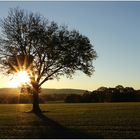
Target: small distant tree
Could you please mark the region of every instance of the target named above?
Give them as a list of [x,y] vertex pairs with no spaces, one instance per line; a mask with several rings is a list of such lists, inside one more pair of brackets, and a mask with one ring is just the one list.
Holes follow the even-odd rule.
[[123,89],[125,88],[121,85],[118,85],[114,88],[121,90],[119,89]]
[[103,91],[103,92],[107,90],[109,88],[105,87],[100,87],[96,90],[99,91]]
[[1,65],[8,74],[14,73],[23,69],[27,71],[30,76],[31,80],[31,86],[33,98],[33,106],[32,111],[37,113],[41,111],[39,105],[39,92],[40,88],[46,81],[58,78],[63,75],[65,75],[69,78],[78,70],[84,73],[90,77],[94,71],[93,63],[92,62],[96,59],[97,55],[89,39],[75,30],[70,30],[65,26],[59,26],[54,21],[50,22],[44,17],[39,14],[28,12],[18,8],[10,9],[7,17],[2,19],[0,24],[2,31],[0,42]]
[[81,102],[91,102],[92,101],[91,94],[89,91],[85,91],[81,96]]
[[65,100],[66,103],[80,103],[81,101],[81,95],[75,94],[71,94],[67,96]]

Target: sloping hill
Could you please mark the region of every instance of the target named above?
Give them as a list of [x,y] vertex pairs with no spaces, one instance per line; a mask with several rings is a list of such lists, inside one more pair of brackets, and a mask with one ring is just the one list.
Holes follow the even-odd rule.
[[[49,89],[43,88],[41,91],[42,94],[82,94],[86,91],[85,90],[75,89]],[[0,96],[15,95],[16,95],[20,93],[20,89],[16,88],[0,88]]]
[[42,91],[42,94],[82,94],[86,91],[85,90],[75,89],[42,89],[41,93]]

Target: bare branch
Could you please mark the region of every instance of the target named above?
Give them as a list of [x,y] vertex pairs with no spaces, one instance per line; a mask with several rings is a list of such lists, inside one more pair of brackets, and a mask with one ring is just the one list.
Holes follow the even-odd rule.
[[58,68],[50,74],[42,81],[41,82],[39,85],[39,87],[45,82],[54,74],[58,72],[59,70],[63,68],[64,67],[60,67]]

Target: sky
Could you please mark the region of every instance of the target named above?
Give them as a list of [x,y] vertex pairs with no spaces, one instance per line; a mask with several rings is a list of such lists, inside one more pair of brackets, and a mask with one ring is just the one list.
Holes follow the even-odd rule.
[[[60,1],[62,2],[54,1],[47,2],[47,1],[42,2],[32,1],[4,2],[0,1],[0,18],[6,17],[10,8],[18,7],[27,10],[27,11],[38,12],[47,18],[56,22],[60,25],[65,24],[71,29],[76,29],[81,33],[89,38],[95,49],[99,57],[93,62],[95,69],[93,76],[89,77],[84,74],[80,72],[76,72],[72,79],[68,79],[65,77],[61,77],[59,81],[55,80],[47,81],[42,87],[49,88],[72,88],[79,89],[94,90],[102,86],[110,87],[114,87],[118,85],[133,87],[136,89],[140,89],[139,83],[140,83],[139,73],[140,69],[140,1],[134,1],[136,2],[130,1],[126,2],[120,1],[117,2],[111,1],[106,2],[102,1],[82,1],[75,2],[77,1]],[[9,87],[10,78],[0,74],[0,88]]]

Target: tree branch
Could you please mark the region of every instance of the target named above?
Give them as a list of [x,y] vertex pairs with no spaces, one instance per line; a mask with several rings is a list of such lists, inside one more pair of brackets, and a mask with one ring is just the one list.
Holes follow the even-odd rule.
[[54,74],[58,72],[59,70],[63,68],[62,66],[60,67],[53,72],[44,79],[39,85],[39,87],[46,81],[47,81],[49,77],[50,77]]

